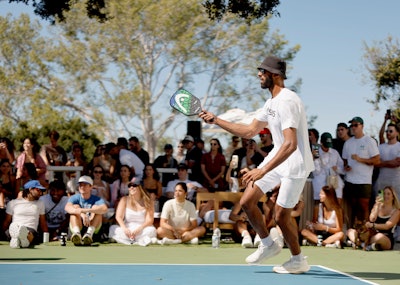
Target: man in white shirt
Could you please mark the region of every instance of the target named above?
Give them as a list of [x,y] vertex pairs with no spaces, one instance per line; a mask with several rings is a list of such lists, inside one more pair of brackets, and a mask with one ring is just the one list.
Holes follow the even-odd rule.
[[247,187],[241,199],[240,203],[253,227],[262,239],[257,250],[245,259],[247,263],[254,264],[260,263],[263,259],[273,257],[281,251],[283,244],[275,228],[269,232],[261,212],[257,206],[258,202],[263,195],[281,184],[280,189],[275,207],[276,211],[276,220],[281,229],[286,242],[291,252],[291,258],[281,266],[276,266],[272,269],[278,273],[303,273],[308,271],[310,267],[302,254],[298,241],[298,233],[296,227],[291,221],[291,211],[298,202],[308,176],[314,167],[309,144],[307,122],[304,106],[298,95],[285,87],[284,82],[286,78],[286,62],[274,56],[267,56],[258,68],[258,75],[262,89],[268,89],[273,96],[265,102],[264,106],[249,125],[243,125],[226,121],[205,110],[198,115],[206,122],[217,125],[235,135],[250,139],[259,133],[267,125],[271,132],[275,146],[258,167],[244,174],[243,180]]

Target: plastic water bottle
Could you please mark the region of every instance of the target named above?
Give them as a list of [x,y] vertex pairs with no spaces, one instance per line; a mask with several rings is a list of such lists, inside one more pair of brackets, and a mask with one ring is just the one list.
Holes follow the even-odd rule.
[[215,228],[217,229],[214,229],[212,237],[212,247],[215,248],[219,248],[220,246],[220,242],[221,232],[219,228]]

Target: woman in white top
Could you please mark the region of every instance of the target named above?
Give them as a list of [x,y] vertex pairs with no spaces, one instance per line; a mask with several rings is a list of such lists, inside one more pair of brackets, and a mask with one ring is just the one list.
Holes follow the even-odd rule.
[[197,213],[194,204],[186,199],[187,191],[186,183],[180,182],[176,184],[174,194],[175,198],[169,200],[164,204],[161,215],[160,226],[157,230],[157,235],[161,244],[175,244],[189,242],[192,244],[198,244],[198,238],[204,235],[206,231],[205,227],[197,225]]
[[93,182],[92,195],[102,197],[108,207],[110,206],[110,200],[111,202],[110,195],[110,188],[109,184],[105,181],[104,182],[103,177],[105,173],[103,167],[100,165],[95,165],[92,172],[93,178]]
[[154,207],[153,203],[148,195],[140,185],[131,182],[128,184],[129,190],[129,195],[122,197],[118,204],[116,215],[116,220],[119,225],[111,225],[109,232],[109,238],[113,239],[119,243],[130,245],[133,244],[137,244],[141,246],[147,246],[156,236],[156,230],[153,225],[154,219]]
[[320,202],[317,214],[314,214],[313,222],[307,221],[307,228],[301,231],[302,236],[308,241],[319,246],[334,247],[341,248],[341,243],[344,237],[343,228],[343,213],[337,199],[335,189],[328,186],[323,186],[319,194],[320,198]]

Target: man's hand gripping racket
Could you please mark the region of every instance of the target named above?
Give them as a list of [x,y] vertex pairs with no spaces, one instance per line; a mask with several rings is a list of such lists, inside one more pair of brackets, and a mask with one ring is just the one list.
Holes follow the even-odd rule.
[[200,115],[200,117],[208,123],[214,123],[214,115],[203,110],[201,106],[201,102],[199,98],[198,98],[190,92],[184,89],[179,89],[174,93],[170,99],[170,106],[181,113],[187,116]]

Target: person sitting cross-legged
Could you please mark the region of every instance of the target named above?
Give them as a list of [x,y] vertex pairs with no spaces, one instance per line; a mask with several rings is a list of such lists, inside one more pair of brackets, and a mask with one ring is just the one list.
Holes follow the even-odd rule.
[[[70,197],[66,206],[65,209],[70,215],[69,227],[72,233],[71,240],[75,245],[91,245],[93,241],[93,234],[98,233],[102,225],[102,215],[107,212],[107,207],[104,200],[97,196],[92,195],[91,193],[93,185],[93,181],[91,177],[87,176],[81,176],[78,181],[79,185],[79,193],[76,194]],[[87,230],[83,237],[81,235],[83,230]]]

